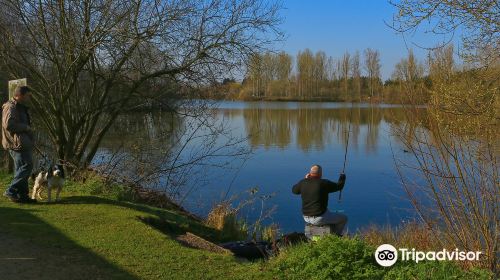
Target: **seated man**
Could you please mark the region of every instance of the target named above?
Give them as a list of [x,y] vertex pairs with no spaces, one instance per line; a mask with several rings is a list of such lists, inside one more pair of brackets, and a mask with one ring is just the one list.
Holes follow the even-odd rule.
[[326,179],[322,179],[322,168],[318,165],[313,165],[308,174],[306,174],[305,179],[303,179],[293,186],[292,192],[295,194],[300,194],[302,199],[302,211],[305,222],[314,225],[333,225],[333,230],[337,235],[341,236],[346,223],[347,223],[347,216],[340,213],[333,213],[328,210],[328,197],[330,193],[342,190],[344,186],[346,178],[345,174],[340,175],[338,183],[336,183]]

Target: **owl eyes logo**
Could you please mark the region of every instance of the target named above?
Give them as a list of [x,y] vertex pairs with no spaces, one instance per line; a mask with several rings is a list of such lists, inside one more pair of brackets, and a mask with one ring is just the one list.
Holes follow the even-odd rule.
[[393,252],[389,250],[383,250],[378,253],[378,259],[381,260],[393,260],[395,256],[395,252]]
[[396,248],[389,244],[384,244],[379,246],[375,252],[375,258],[378,264],[382,266],[387,267],[391,266],[396,263],[398,257]]

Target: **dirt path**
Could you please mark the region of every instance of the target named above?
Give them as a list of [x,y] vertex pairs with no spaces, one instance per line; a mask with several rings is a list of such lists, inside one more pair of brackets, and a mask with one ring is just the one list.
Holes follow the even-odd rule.
[[34,245],[28,240],[16,238],[0,231],[0,279],[4,280],[33,279],[66,279],[109,279],[109,275],[105,276],[106,274],[97,267],[82,262],[82,258],[77,255],[53,247],[47,248]]

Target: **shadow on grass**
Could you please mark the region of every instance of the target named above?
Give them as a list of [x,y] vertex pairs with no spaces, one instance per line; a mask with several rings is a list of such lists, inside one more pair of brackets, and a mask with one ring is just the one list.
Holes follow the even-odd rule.
[[110,199],[94,196],[72,196],[64,199],[59,203],[66,204],[107,204],[126,208],[142,212],[146,215],[142,216],[137,216],[138,220],[151,227],[152,227],[175,240],[177,236],[190,232],[212,242],[220,242],[219,238],[220,232],[212,228],[206,226],[201,223],[173,210],[155,208],[135,203]]
[[74,242],[57,229],[32,214],[38,210],[6,207],[0,207],[0,279],[137,279],[137,278],[101,257]]

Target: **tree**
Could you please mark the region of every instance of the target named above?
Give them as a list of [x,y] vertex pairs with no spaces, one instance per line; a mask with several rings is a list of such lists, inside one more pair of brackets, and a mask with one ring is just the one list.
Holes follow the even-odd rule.
[[284,52],[280,52],[278,55],[278,65],[277,63],[278,69],[278,80],[283,81],[288,81],[290,77],[292,70],[292,57],[288,54]]
[[299,93],[298,94],[301,98],[310,97],[312,96],[312,83],[314,67],[313,64],[314,58],[312,52],[308,49],[303,50],[305,51],[297,53],[297,75],[298,89]]
[[372,50],[371,48],[367,48],[364,52],[365,58],[365,68],[367,72],[369,81],[370,95],[372,98],[375,90],[376,90],[380,80],[380,67],[381,69],[380,60],[380,55],[378,51],[376,50]]
[[178,98],[179,90],[175,94],[163,90],[173,83],[186,87],[206,84],[238,69],[242,60],[254,53],[264,51],[273,40],[280,38],[281,33],[276,27],[280,20],[278,14],[280,7],[278,3],[252,0],[166,1],[123,1],[113,0],[91,1],[34,1],[0,0],[1,10],[5,13],[0,20],[0,61],[14,78],[27,76],[34,91],[33,108],[56,148],[58,157],[81,167],[91,162],[104,136],[120,114],[130,109],[152,101],[160,102],[162,96]]
[[340,64],[341,73],[341,77],[343,81],[344,89],[344,95],[346,95],[347,97],[348,91],[348,81],[350,73],[350,65],[351,67],[350,60],[350,54],[346,51],[342,57]]
[[[406,95],[412,95],[410,98],[411,101],[417,101],[418,98],[418,103],[422,103],[419,101],[424,98],[423,94],[424,84],[424,67],[422,63],[418,62],[414,55],[412,50],[410,49],[408,53],[408,57],[403,59],[395,65],[395,67],[393,75],[393,79],[400,83],[402,85],[404,85]],[[403,91],[402,89],[399,91]]]
[[[392,26],[395,30],[402,33],[413,32],[418,28],[424,28],[425,31],[440,35],[447,34],[454,34],[457,30],[462,29],[463,57],[466,61],[478,63],[481,65],[488,65],[499,62],[500,52],[500,35],[499,22],[500,6],[497,0],[480,0],[458,1],[432,0],[407,0],[403,1],[391,1],[391,4],[397,9]],[[423,24],[428,22],[432,24]]]
[[408,53],[408,57],[401,59],[401,61],[396,64],[395,69],[393,76],[394,79],[402,81],[409,83],[415,82],[423,77],[424,72],[423,65],[417,61],[414,55],[412,50],[410,49]]
[[[500,8],[496,0],[447,1],[441,0],[406,0],[392,3],[398,10],[394,17],[393,28],[401,33],[413,32],[418,28],[438,34],[452,34],[461,28],[463,36],[461,56],[469,66],[461,71],[455,69],[453,61],[453,48],[446,44],[436,47],[429,55],[429,69],[432,80],[432,98],[427,107],[428,117],[423,120],[415,118],[416,107],[408,106],[407,111],[409,120],[419,125],[414,128],[411,137],[399,137],[415,159],[406,172],[399,172],[405,188],[420,217],[429,229],[433,230],[438,240],[452,248],[462,248],[466,250],[482,251],[484,255],[477,264],[491,269],[497,278],[500,272],[498,263],[500,216],[499,162],[497,145],[499,137],[498,122],[498,109],[500,105],[498,94],[500,71],[499,63],[500,51],[500,32],[498,27]],[[420,179],[408,181],[405,174],[420,175]]]
[[263,60],[262,55],[261,55],[257,53],[250,56],[249,61],[247,66],[248,70],[249,80],[251,81],[252,87],[252,95],[256,96],[260,96],[264,94],[263,77]]
[[272,94],[269,89],[270,82],[276,80],[277,76],[277,59],[275,55],[269,52],[266,52],[262,57],[262,69],[261,67],[263,83],[264,95],[268,96]]
[[333,57],[329,56],[328,58],[326,67],[327,75],[328,80],[332,81],[337,80],[338,76],[335,60]]
[[327,71],[326,72],[327,60],[326,55],[323,51],[319,51],[315,53],[314,64],[314,80],[315,84],[314,93],[315,96],[320,96],[321,94],[320,90],[326,79],[326,75]]
[[279,80],[280,86],[280,90],[281,90],[280,94],[285,94],[285,96],[289,96],[290,92],[289,86],[290,82],[290,77],[292,70],[292,57],[288,54],[284,52],[280,52],[278,55],[277,61],[277,65],[278,69],[277,68],[278,75],[277,79]]
[[429,71],[429,75],[435,80],[445,80],[451,78],[451,77],[455,71],[455,66],[453,49],[453,45],[449,45],[442,48],[437,48],[430,52],[428,58]]
[[[351,75],[353,79],[353,87],[354,91],[353,92],[357,95],[358,99],[359,100],[361,96],[361,76],[360,61],[360,57],[359,50],[358,52],[357,50],[352,59],[351,66],[351,70],[352,74]],[[351,101],[353,101],[354,100],[354,93],[351,97]]]

